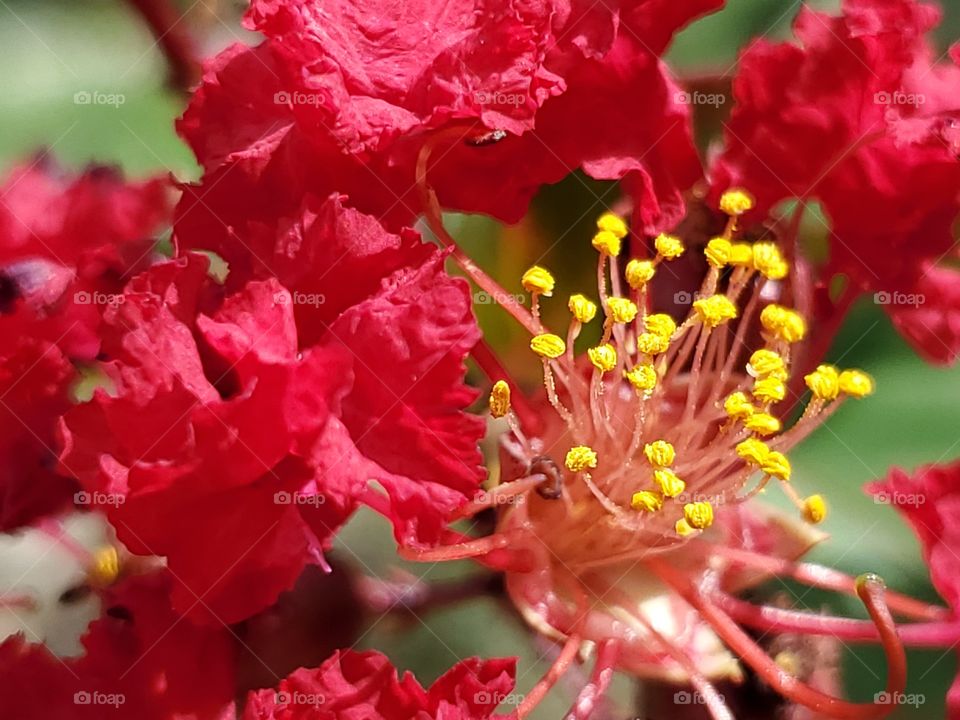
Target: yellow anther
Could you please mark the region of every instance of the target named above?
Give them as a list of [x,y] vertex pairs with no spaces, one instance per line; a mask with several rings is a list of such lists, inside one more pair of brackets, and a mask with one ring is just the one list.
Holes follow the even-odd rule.
[[762,467],[771,452],[768,446],[762,441],[755,438],[750,438],[741,442],[736,446],[735,450],[738,456],[749,463]]
[[827,512],[826,503],[821,495],[817,494],[808,497],[803,500],[802,515],[805,520],[812,524],[819,524],[825,519]]
[[638,312],[637,306],[630,300],[626,298],[616,297],[610,297],[607,301],[607,309],[614,322],[621,323],[627,323],[631,322],[635,319]]
[[738,216],[747,212],[753,208],[755,204],[754,198],[749,193],[742,189],[734,188],[723,193],[720,199],[720,207],[721,211],[730,216]]
[[753,245],[752,251],[754,268],[767,278],[774,280],[783,279],[788,274],[789,266],[777,245],[771,242],[758,242]]
[[524,273],[521,280],[523,286],[529,293],[542,295],[546,297],[551,297],[555,286],[555,280],[553,275],[549,271],[542,267],[538,266],[533,266]]
[[790,462],[784,454],[777,451],[770,451],[760,466],[762,471],[774,477],[784,481],[789,481],[792,470]]
[[696,531],[689,525],[685,519],[682,518],[676,521],[675,530],[678,535],[682,537],[685,537]]
[[588,323],[596,316],[597,310],[597,305],[582,294],[576,294],[569,297],[568,308],[576,320],[583,324]]
[[763,436],[768,436],[779,432],[781,428],[781,422],[775,417],[766,413],[757,412],[744,419],[744,426],[749,430]]
[[648,283],[654,276],[656,271],[654,263],[649,260],[644,260],[632,259],[627,264],[625,271],[625,276],[627,281],[631,288],[638,290]]
[[795,677],[799,675],[801,667],[800,661],[795,653],[787,650],[783,650],[776,654],[773,659],[779,668],[787,674]]
[[757,378],[764,378],[770,376],[776,377],[782,380],[786,378],[786,367],[783,358],[777,353],[768,349],[761,349],[754,352],[751,356],[746,370],[753,376]]
[[662,496],[658,493],[651,491],[638,491],[632,495],[631,502],[631,507],[635,509],[653,513],[658,511],[662,508],[663,502]]
[[785,398],[787,389],[785,384],[780,378],[773,376],[757,379],[752,392],[753,396],[762,402],[769,403],[780,402]]
[[658,313],[647,316],[644,320],[644,325],[647,331],[666,338],[670,338],[677,329],[676,323],[671,316],[663,313]]
[[606,212],[599,217],[597,221],[597,230],[609,232],[621,239],[627,235],[628,231],[626,223],[622,218],[615,214],[610,212]]
[[760,320],[764,328],[779,339],[792,343],[802,340],[806,333],[806,324],[803,318],[795,311],[776,304],[772,304],[765,307],[761,313]]
[[587,352],[589,358],[592,364],[598,369],[603,372],[608,372],[614,369],[617,364],[617,350],[612,344],[608,343],[595,347],[589,348]]
[[693,307],[702,322],[707,326],[711,328],[715,328],[721,324],[737,317],[737,307],[724,295],[714,295],[709,297],[694,301]]
[[654,241],[655,247],[660,256],[668,260],[672,260],[684,254],[685,248],[683,241],[679,238],[675,236],[660,233]]
[[732,244],[728,239],[718,237],[710,240],[705,248],[704,253],[709,264],[716,268],[723,268],[729,263],[732,249]]
[[713,524],[714,514],[712,505],[708,502],[695,502],[684,505],[684,518],[691,527],[702,530],[708,528]]
[[649,355],[657,355],[666,352],[669,347],[669,338],[655,333],[647,332],[639,335],[637,339],[637,347],[639,352]]
[[552,359],[559,357],[564,354],[566,347],[565,341],[557,335],[549,333],[545,333],[535,336],[531,339],[530,344],[531,349],[539,356]]
[[88,581],[93,586],[102,588],[111,585],[119,577],[120,569],[119,554],[114,546],[110,545],[101,548],[93,553],[92,560],[87,572]]
[[657,381],[657,374],[653,364],[640,364],[627,371],[624,371],[624,376],[627,380],[636,390],[647,393],[651,392],[656,387]]
[[738,391],[728,396],[724,403],[724,410],[730,417],[743,420],[753,415],[756,410],[749,400],[744,392]]
[[753,247],[747,243],[732,243],[729,258],[728,264],[739,267],[752,267],[753,259]]
[[672,465],[675,459],[675,447],[670,443],[663,440],[658,440],[644,445],[644,453],[648,461],[653,465],[657,467],[668,467]]
[[509,385],[503,380],[499,380],[494,384],[489,397],[489,407],[491,415],[495,418],[503,418],[510,410],[510,403],[511,393]]
[[840,373],[839,380],[839,385],[840,391],[854,398],[861,398],[873,393],[875,388],[875,384],[871,376],[859,370],[846,370]]
[[601,230],[594,235],[592,240],[592,244],[595,249],[603,254],[613,256],[619,255],[621,248],[621,239],[611,232],[605,230]]
[[671,469],[664,468],[654,470],[654,480],[665,497],[673,498],[681,494],[685,490],[686,486],[685,482],[675,474]]
[[839,383],[839,374],[836,368],[831,365],[819,365],[814,371],[804,377],[805,382],[808,388],[812,391],[814,398],[822,400],[833,400],[838,396],[840,388]]
[[597,454],[593,449],[587,446],[575,446],[568,451],[565,458],[565,464],[567,468],[573,472],[582,472],[588,469],[596,468],[597,464]]

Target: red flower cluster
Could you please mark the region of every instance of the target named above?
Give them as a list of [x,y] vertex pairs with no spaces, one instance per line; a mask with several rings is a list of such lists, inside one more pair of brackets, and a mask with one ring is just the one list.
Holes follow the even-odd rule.
[[6,717],[22,720],[66,720],[110,718],[145,720],[166,720],[173,718],[209,720],[232,717],[227,711],[233,700],[233,648],[228,634],[221,629],[201,629],[184,622],[169,608],[170,577],[164,572],[129,579],[104,593],[105,614],[91,624],[83,639],[85,654],[77,659],[61,659],[41,645],[27,643],[21,635],[11,637],[0,643],[0,704]]
[[79,378],[70,361],[91,361],[99,351],[99,305],[110,302],[132,271],[148,263],[156,232],[168,218],[171,201],[167,186],[159,180],[127,185],[112,168],[93,168],[75,178],[58,169],[48,157],[43,155],[11,172],[0,191],[0,331],[6,339],[0,354],[0,450],[3,460],[0,472],[0,530],[14,529],[70,503],[73,482],[55,473],[55,430],[57,419],[69,406],[71,386]]
[[[953,614],[793,559],[821,536],[778,515],[741,513],[741,505],[776,479],[809,523],[822,522],[827,508],[819,494],[802,499],[791,489],[788,451],[846,398],[873,392],[865,373],[822,366],[808,376],[797,370],[808,328],[802,314],[780,304],[815,295],[813,319],[874,291],[905,335],[928,357],[946,362],[960,353],[960,295],[951,225],[960,211],[960,67],[936,59],[926,38],[939,13],[915,0],[847,0],[839,17],[802,10],[793,43],[756,42],[743,56],[726,143],[705,174],[724,205],[726,228],[708,245],[702,296],[682,323],[652,310],[646,284],[687,249],[670,231],[686,216],[685,198],[704,173],[691,141],[690,108],[659,58],[677,30],[723,0],[414,0],[254,0],[244,22],[265,37],[258,47],[233,46],[209,61],[179,128],[205,172],[199,183],[185,186],[174,213],[166,181],[127,183],[105,168],[67,178],[44,158],[13,173],[0,192],[0,328],[10,340],[0,351],[0,531],[33,524],[47,532],[76,489],[108,518],[137,570],[85,560],[105,610],[85,635],[83,658],[65,661],[17,636],[0,643],[0,706],[19,718],[101,717],[111,700],[118,717],[271,720],[322,718],[474,720],[489,718],[515,686],[513,660],[462,661],[427,690],[376,653],[342,652],[236,704],[235,645],[229,627],[265,610],[329,549],[340,526],[363,504],[389,518],[405,557],[433,561],[471,557],[508,572],[508,593],[534,627],[565,643],[555,666],[516,710],[525,717],[590,641],[597,661],[570,717],[589,718],[617,669],[693,682],[716,718],[730,715],[711,680],[742,675],[737,653],[787,699],[836,717],[878,717],[885,709],[842,701],[783,671],[737,623],[789,631],[838,632],[885,645],[889,690],[903,690],[903,641],[960,639]],[[554,278],[540,266],[523,276],[532,308],[508,307],[529,331],[545,372],[545,397],[525,404],[486,347],[475,354],[496,383],[490,410],[505,422],[503,484],[479,500],[485,420],[466,412],[478,394],[464,383],[465,361],[480,340],[467,283],[443,269],[450,252],[484,290],[491,284],[443,231],[440,209],[482,212],[509,223],[521,219],[536,191],[576,170],[622,183],[634,201],[631,222],[606,213],[597,225],[599,304],[575,294],[567,340],[547,331],[538,302],[554,292]],[[892,477],[873,492],[924,493],[927,504],[900,506],[923,539],[936,586],[956,609],[955,467]],[[734,592],[774,574],[861,596],[871,623],[785,612],[740,601]],[[742,227],[767,219],[791,199],[799,202],[792,229],[815,200],[830,221],[830,255],[820,263],[770,242],[750,244]],[[516,500],[489,537],[468,539],[447,526],[501,500]],[[801,419],[787,432],[772,405],[787,398],[791,374],[814,393]],[[571,343],[600,311],[603,341],[578,364]],[[422,214],[449,250],[439,251],[407,226]],[[174,258],[157,252],[158,231],[172,223]],[[889,609],[932,623],[896,629]],[[89,401],[74,397],[81,377],[98,386]],[[616,259],[630,241],[635,255],[622,273]],[[588,606],[587,591],[612,597],[603,609]],[[653,259],[641,260],[643,240],[655,235]],[[744,340],[760,342],[747,363]],[[639,487],[637,467],[656,484]],[[830,295],[840,277],[844,304]],[[564,445],[563,467],[549,455]]]
[[[957,303],[958,273],[946,266],[956,255],[953,224],[960,210],[960,67],[939,59],[924,35],[937,24],[941,13],[933,6],[910,0],[845,0],[843,14],[835,17],[804,8],[795,21],[796,44],[757,40],[744,54],[734,88],[737,103],[725,131],[725,150],[711,168],[712,183],[718,192],[729,187],[747,187],[758,196],[754,217],[763,217],[783,200],[819,201],[830,223],[828,260],[817,272],[824,293],[838,275],[857,290],[873,293],[909,341],[925,356],[940,363],[953,360],[960,351],[960,307]],[[960,58],[960,46],[953,51],[954,60]]]
[[346,192],[354,206],[398,226],[410,222],[424,208],[416,191],[416,159],[425,145],[433,155],[430,173],[444,205],[516,222],[522,216],[535,190],[580,168],[598,179],[629,178],[642,191],[644,225],[669,227],[683,215],[680,193],[698,177],[698,163],[690,141],[689,108],[678,102],[676,90],[656,58],[677,29],[697,15],[722,5],[720,0],[677,3],[638,1],[593,4],[566,0],[532,3],[502,0],[402,3],[289,1],[253,3],[246,24],[268,38],[257,48],[234,46],[208,63],[202,84],[179,126],[207,173],[199,187],[188,190],[179,210],[178,231],[188,242],[249,243],[249,235],[295,210],[302,193]]
[[376,652],[363,653],[345,651],[336,654],[315,670],[299,669],[280,682],[278,688],[250,693],[242,720],[309,720],[320,717],[338,720],[361,718],[372,720],[484,720],[492,716],[498,705],[508,700],[514,686],[515,660],[489,660],[467,659],[457,664],[426,691],[409,673],[400,678],[386,657]]
[[[112,390],[100,389],[94,399],[65,415],[63,468],[103,501],[122,541],[135,553],[165,556],[177,581],[173,603],[180,611],[235,622],[265,608],[296,580],[306,563],[320,561],[337,528],[360,502],[369,502],[393,519],[399,540],[406,544],[436,543],[449,514],[473,494],[482,476],[477,443],[483,432],[483,421],[462,411],[476,396],[462,382],[464,357],[478,337],[465,284],[444,274],[441,254],[421,244],[416,234],[391,235],[368,217],[345,207],[333,196],[304,210],[273,262],[277,275],[265,280],[252,280],[228,294],[208,276],[206,260],[196,254],[155,266],[128,284],[119,303],[105,312],[102,336]],[[375,481],[387,491],[386,499],[368,486]]]

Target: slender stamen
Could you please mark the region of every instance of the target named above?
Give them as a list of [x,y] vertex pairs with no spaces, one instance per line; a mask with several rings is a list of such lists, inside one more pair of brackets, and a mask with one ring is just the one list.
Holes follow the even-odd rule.
[[[771,687],[786,698],[832,718],[844,718],[852,720],[865,720],[884,717],[896,708],[893,704],[853,703],[822,692],[788,674],[758,646],[755,642],[733,619],[714,604],[682,574],[667,563],[657,560],[650,560],[648,566],[695,608],[727,645],[737,653]],[[896,628],[884,602],[884,587],[875,576],[857,581],[857,592],[880,633],[888,664],[886,691],[888,697],[897,698],[902,697],[906,682],[906,659],[903,646],[896,634]]]

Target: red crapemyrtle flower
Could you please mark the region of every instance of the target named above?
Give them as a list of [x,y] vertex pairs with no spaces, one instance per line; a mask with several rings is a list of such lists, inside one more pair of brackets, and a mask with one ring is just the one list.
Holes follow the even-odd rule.
[[[911,475],[897,468],[892,470],[886,479],[869,484],[866,489],[878,502],[892,505],[902,514],[918,536],[933,584],[951,609],[950,616],[944,621],[900,626],[899,632],[905,643],[919,647],[955,648],[960,639],[960,530],[956,519],[960,516],[960,462],[947,465],[931,465],[922,467]],[[960,676],[947,694],[947,720],[957,720],[960,716]],[[841,629],[841,636],[856,639],[863,635],[863,629],[852,624]]]
[[[803,357],[816,332],[791,305],[805,293],[777,242],[744,240],[737,223],[755,202],[744,190],[732,190],[719,199],[727,218],[725,230],[704,247],[705,275],[685,318],[652,311],[653,288],[673,273],[670,264],[690,250],[678,236],[662,234],[653,239],[654,257],[620,262],[629,227],[621,217],[608,213],[599,218],[593,245],[599,253],[596,296],[569,296],[570,326],[564,333],[553,332],[540,317],[540,307],[558,290],[551,272],[536,265],[523,274],[522,285],[531,295],[530,309],[515,301],[457,251],[454,255],[473,279],[505,303],[504,307],[531,333],[530,349],[543,363],[544,391],[531,399],[521,395],[502,366],[482,353],[476,358],[495,382],[490,397],[490,413],[507,424],[500,441],[500,483],[453,515],[467,518],[485,508],[497,508],[496,532],[478,539],[451,532],[439,548],[399,550],[406,559],[434,562],[472,557],[506,573],[507,593],[532,628],[564,643],[556,664],[517,708],[524,719],[588,644],[595,649],[594,668],[569,717],[590,718],[615,668],[636,676],[693,684],[714,718],[732,718],[714,682],[742,679],[746,665],[781,696],[826,718],[878,718],[890,713],[903,696],[906,659],[890,612],[925,621],[942,621],[947,611],[889,591],[876,576],[849,577],[828,568],[798,562],[799,556],[826,537],[811,526],[822,522],[828,509],[822,495],[800,496],[791,484],[792,469],[787,453],[850,399],[871,395],[874,382],[862,371],[820,364],[799,379],[810,401],[792,424],[786,411],[801,397],[790,392],[795,357]],[[740,624],[764,626],[777,608],[740,601],[737,594],[771,577],[789,577],[810,585],[859,596],[872,618],[858,627],[865,640],[883,644],[889,665],[884,697],[872,703],[853,703],[784,670],[791,658],[768,656]],[[848,620],[787,611],[776,631],[826,634]],[[805,523],[758,504],[755,497],[770,485],[779,485]],[[600,318],[600,340],[579,358],[573,347],[586,325]]]
[[513,3],[464,0],[454,5],[429,0],[385,6],[380,2],[319,2],[315,0],[253,3],[246,24],[268,39],[257,48],[233,46],[208,63],[202,84],[178,126],[205,169],[204,181],[187,192],[179,208],[178,228],[194,227],[188,237],[247,241],[251,226],[294,213],[305,190],[323,196],[335,191],[348,193],[353,205],[398,227],[411,222],[424,208],[416,186],[417,169],[430,174],[444,206],[487,213],[506,221],[519,220],[537,189],[581,168],[598,179],[629,178],[643,195],[643,222],[652,228],[669,226],[683,214],[680,193],[700,175],[688,128],[689,108],[678,102],[676,88],[657,59],[676,30],[696,16],[720,6],[722,1],[589,3],[583,2]]
[[94,306],[119,290],[134,270],[146,267],[153,260],[151,252],[161,227],[169,222],[172,198],[168,181],[159,179],[127,183],[113,167],[91,167],[79,176],[62,171],[48,155],[40,155],[30,163],[12,170],[0,192],[0,275],[3,279],[4,295],[0,328],[6,333],[45,338],[59,345],[71,358],[90,359],[97,354],[96,324],[99,314]]
[[409,672],[400,677],[387,658],[380,653],[345,651],[335,654],[318,668],[297,670],[281,681],[278,688],[249,693],[242,720],[307,720],[311,718],[389,720],[484,720],[494,716],[497,706],[512,700],[515,676],[515,659],[481,660],[473,657],[457,664],[435,682],[429,689],[424,689]]
[[155,234],[164,220],[168,220],[171,207],[167,184],[160,179],[128,184],[113,169],[93,167],[77,177],[58,169],[50,157],[42,154],[32,162],[12,170],[0,190],[0,330],[7,340],[0,352],[0,460],[0,530],[11,530],[70,504],[75,483],[56,474],[55,431],[57,419],[70,405],[72,388],[79,376],[70,361],[90,361],[99,351],[98,327],[100,312],[97,305],[108,301],[124,283],[123,274],[150,261]]
[[758,40],[745,51],[733,89],[737,103],[726,127],[724,150],[711,166],[710,174],[716,193],[732,186],[748,187],[758,196],[754,217],[764,217],[783,200],[799,200],[792,219],[794,230],[810,203],[819,202],[830,223],[828,258],[815,269],[819,290],[817,317],[839,316],[860,293],[874,293],[906,338],[929,360],[948,363],[960,352],[956,298],[960,277],[948,264],[955,255],[953,224],[960,212],[960,68],[948,59],[939,58],[924,35],[939,22],[940,12],[935,6],[915,0],[844,0],[842,15],[832,16],[803,8],[795,23],[796,44]]
[[147,575],[132,576],[101,592],[104,614],[90,625],[83,639],[84,654],[76,658],[59,658],[42,645],[28,643],[21,634],[12,636],[0,643],[0,704],[5,716],[19,720],[63,720],[112,718],[146,720],[226,720],[233,717],[233,673],[234,651],[229,633],[223,628],[199,627],[183,620],[170,606],[171,578],[163,569]]
[[72,366],[54,344],[25,338],[17,342],[0,357],[0,479],[0,531],[6,532],[23,526],[49,513],[69,507],[76,484],[55,472],[55,433],[57,418],[70,407],[70,388],[76,377]]
[[[319,562],[336,529],[361,501],[392,519],[399,541],[415,546],[438,542],[450,513],[472,497],[482,476],[477,443],[483,433],[483,421],[462,411],[477,395],[463,384],[463,359],[478,337],[465,282],[444,274],[442,253],[421,244],[416,234],[392,235],[333,196],[302,216],[296,233],[323,243],[286,246],[275,261],[296,289],[291,291],[274,278],[250,281],[227,296],[207,275],[205,259],[194,254],[154,267],[129,283],[121,302],[106,310],[102,332],[106,373],[115,388],[99,390],[92,401],[68,412],[63,421],[62,471],[75,476],[107,512],[121,539],[133,553],[166,556],[175,579],[174,606],[182,612],[234,622],[263,609],[294,582],[307,562]],[[368,486],[373,480],[386,491],[385,496]]]

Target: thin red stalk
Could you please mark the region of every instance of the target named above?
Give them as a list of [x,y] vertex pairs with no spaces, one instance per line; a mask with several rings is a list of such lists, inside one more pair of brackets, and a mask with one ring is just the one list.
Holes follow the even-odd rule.
[[[808,612],[752,604],[721,592],[711,593],[711,601],[740,623],[764,632],[813,634],[831,636],[849,642],[877,643],[881,637],[875,625],[871,621],[822,615]],[[898,626],[898,633],[905,646],[916,647],[948,647],[960,642],[960,621],[902,624]]]
[[171,87],[185,93],[189,92],[200,79],[200,63],[195,51],[194,44],[184,23],[184,17],[169,0],[127,0],[133,9],[139,13],[150,29],[169,66],[169,83]]
[[578,652],[582,643],[582,638],[576,633],[569,636],[558,658],[545,674],[524,698],[517,710],[516,716],[518,720],[524,720],[543,699],[549,691],[570,667]]
[[[778,576],[787,576],[809,585],[851,595],[856,594],[856,579],[832,568],[811,563],[799,563],[784,559],[762,555],[745,550],[699,541],[716,549],[717,554],[727,560],[759,568]],[[950,618],[950,611],[944,608],[931,605],[902,594],[889,591],[886,595],[886,602],[896,612],[904,616],[923,620],[942,621]]]
[[86,567],[92,562],[92,556],[89,550],[78,542],[65,531],[59,520],[48,518],[43,518],[35,524],[35,527],[49,537],[60,547],[66,551],[79,561],[82,566]]
[[[773,689],[786,698],[831,718],[842,718],[852,720],[865,720],[885,717],[895,709],[896,704],[853,703],[822,692],[786,673],[767,654],[733,619],[714,604],[683,574],[665,562],[653,560],[648,562],[649,567],[699,612],[721,639]],[[892,698],[902,697],[906,681],[906,658],[903,646],[897,635],[895,624],[884,601],[884,586],[878,579],[873,577],[857,583],[857,593],[865,605],[880,634],[888,665],[886,692]]]
[[421,548],[402,547],[398,548],[398,553],[402,559],[418,562],[437,562],[473,558],[485,555],[495,550],[503,549],[510,544],[510,538],[503,534],[495,534],[481,538],[461,543],[440,546],[432,548]]
[[21,609],[27,611],[32,611],[36,609],[37,605],[36,599],[30,595],[22,594],[2,594],[0,597],[0,609],[13,609],[11,610]]
[[537,473],[525,477],[499,485],[492,489],[484,492],[484,497],[469,502],[454,513],[453,519],[456,520],[470,517],[485,509],[507,503],[519,496],[550,480],[544,473]]
[[614,608],[613,613],[627,624],[652,637],[665,653],[675,661],[687,674],[690,682],[703,698],[704,703],[714,720],[735,720],[723,697],[700,670],[693,659],[684,651],[660,633],[641,612],[634,612],[627,608],[635,606],[633,599],[614,585],[605,583],[605,594],[612,595],[618,606]]
[[611,638],[603,641],[599,644],[596,658],[589,682],[583,687],[567,715],[565,720],[588,720],[607,691],[613,677],[617,660],[620,652],[620,643],[618,639]]
[[576,606],[576,613],[573,630],[569,633],[568,638],[557,659],[544,675],[525,697],[517,709],[516,720],[522,720],[533,711],[559,679],[564,675],[574,661],[583,641],[582,630],[586,617],[586,596],[580,586],[574,585],[577,595]]
[[441,209],[435,193],[427,180],[429,158],[436,143],[449,135],[463,136],[464,126],[457,126],[443,132],[437,133],[425,142],[419,152],[416,169],[417,184],[423,207],[424,217],[431,230],[443,246],[449,249],[454,260],[475,284],[485,291],[525,328],[534,336],[544,331],[538,322],[528,310],[475,263],[457,244],[455,240],[446,230],[443,224]]

